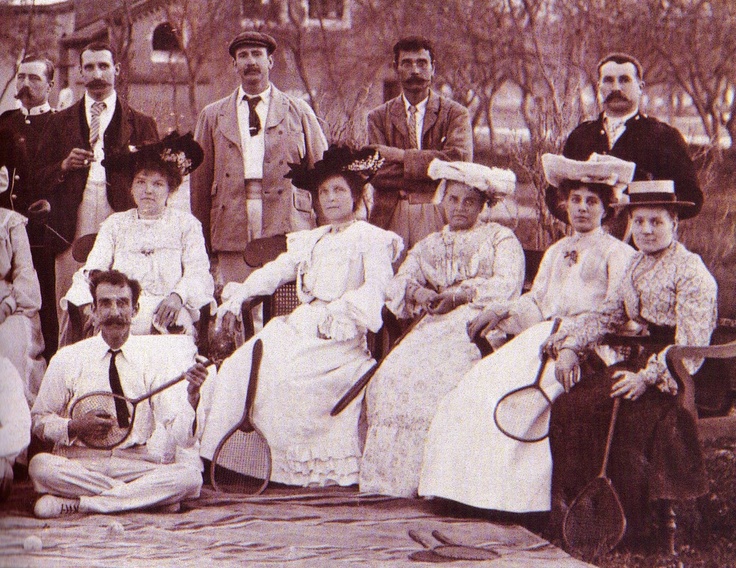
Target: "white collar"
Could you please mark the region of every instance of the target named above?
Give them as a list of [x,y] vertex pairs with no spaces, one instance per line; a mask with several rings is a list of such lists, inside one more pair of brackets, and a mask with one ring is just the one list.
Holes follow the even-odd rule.
[[[116,90],[113,90],[111,94],[106,98],[99,102],[104,102],[106,106],[106,110],[114,112],[117,100]],[[85,92],[84,99],[85,97],[85,109],[88,114],[90,114],[93,103],[98,102],[94,100],[89,94]]]
[[623,116],[624,117],[611,117],[604,111],[603,116],[604,114],[604,120],[610,124],[614,125],[623,124],[638,114],[639,110],[637,107],[633,112]]
[[409,102],[402,92],[402,97],[407,115],[409,112],[409,108],[414,105],[418,112],[418,113],[422,114],[426,111],[427,103],[428,105],[429,96],[428,96],[417,104],[413,105]]
[[267,105],[269,104],[272,91],[272,87],[270,83],[266,90],[256,95],[247,94],[243,89],[241,84],[238,88],[238,100],[239,102],[243,101],[243,97],[246,96],[249,98],[251,98],[255,96],[259,96],[264,104]]
[[24,116],[34,116],[43,114],[47,112],[51,111],[50,103],[46,102],[41,105],[33,107],[29,110],[28,110],[22,105],[19,107],[21,112]]

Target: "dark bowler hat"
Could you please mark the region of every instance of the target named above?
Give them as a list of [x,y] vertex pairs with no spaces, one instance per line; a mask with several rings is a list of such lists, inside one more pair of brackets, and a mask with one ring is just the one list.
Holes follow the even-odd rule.
[[251,30],[242,32],[235,37],[231,42],[228,49],[231,56],[235,58],[236,49],[245,45],[251,45],[266,48],[267,52],[269,55],[273,53],[277,47],[277,41],[271,36],[261,32]]

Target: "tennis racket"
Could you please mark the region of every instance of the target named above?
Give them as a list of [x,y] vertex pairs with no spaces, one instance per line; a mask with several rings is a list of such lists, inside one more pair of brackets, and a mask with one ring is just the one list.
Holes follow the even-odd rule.
[[[107,391],[97,391],[86,394],[75,401],[70,410],[70,419],[79,419],[91,412],[99,417],[113,419],[109,428],[97,428],[83,432],[78,435],[79,439],[90,448],[110,450],[122,444],[128,437],[133,427],[137,405],[186,379],[186,372],[158,387],[144,395],[136,398],[130,398]],[[195,360],[207,366],[212,364],[209,360],[198,355]]]
[[[541,356],[540,366],[534,382],[529,385],[512,390],[502,397],[498,402],[494,410],[494,421],[498,429],[507,436],[517,441],[524,442],[537,442],[546,438],[549,434],[549,425],[552,401],[540,386],[549,358],[546,353]],[[555,318],[550,335],[556,334],[561,322],[561,318]]]
[[263,350],[262,339],[256,339],[253,345],[252,362],[244,412],[240,423],[230,430],[220,442],[215,450],[210,468],[210,476],[214,488],[217,492],[259,495],[266,489],[270,479],[272,462],[270,448],[262,432],[252,423],[252,409],[256,395],[258,376]]
[[587,484],[572,503],[563,520],[563,538],[568,549],[579,553],[586,558],[595,558],[607,553],[615,547],[623,537],[626,529],[626,519],[619,497],[606,473],[613,435],[621,399],[617,396],[614,401],[601,470],[598,476]]
[[433,531],[432,534],[441,544],[433,547],[422,538],[419,534],[410,529],[408,533],[411,539],[423,546],[427,550],[417,551],[409,554],[410,560],[439,563],[445,563],[452,560],[473,560],[478,561],[499,559],[500,554],[492,548],[487,548],[461,544],[448,538],[437,530]]
[[[353,386],[351,386],[331,410],[330,415],[334,417],[341,413],[360,393],[367,385],[379,367],[380,363],[375,363],[369,370],[360,377]],[[411,332],[428,313],[425,311],[406,328],[400,335],[383,358],[384,360],[392,350],[396,348],[401,341]]]

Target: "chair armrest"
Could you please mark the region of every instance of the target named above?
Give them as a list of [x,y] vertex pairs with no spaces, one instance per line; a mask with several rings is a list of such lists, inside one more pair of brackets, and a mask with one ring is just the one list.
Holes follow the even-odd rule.
[[241,306],[241,314],[243,325],[243,340],[247,341],[255,335],[255,328],[252,311],[256,307],[266,302],[271,297],[264,295],[262,296],[256,296],[246,299]]
[[677,383],[680,390],[679,398],[681,406],[687,410],[697,419],[697,412],[695,404],[695,386],[693,378],[683,363],[684,358],[708,358],[725,359],[736,358],[736,340],[732,342],[720,345],[702,346],[684,346],[676,345],[667,350],[666,359],[669,372]]

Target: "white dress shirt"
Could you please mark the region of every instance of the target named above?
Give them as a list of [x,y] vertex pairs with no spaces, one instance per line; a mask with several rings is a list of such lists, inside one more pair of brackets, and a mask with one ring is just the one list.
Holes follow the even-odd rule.
[[[265,153],[265,139],[264,135],[271,95],[271,88],[270,83],[267,89],[257,95],[246,95],[241,85],[238,90],[237,118],[239,127],[245,175],[244,179],[263,179],[263,165]],[[250,98],[260,95],[261,99],[256,106],[256,112],[260,120],[261,127],[258,133],[252,137],[250,133],[249,116],[250,112],[248,103],[243,99],[244,95]]]
[[638,113],[638,109],[633,112],[622,117],[611,117],[604,113],[604,129],[608,139],[609,149],[611,149],[626,129],[626,122]]

